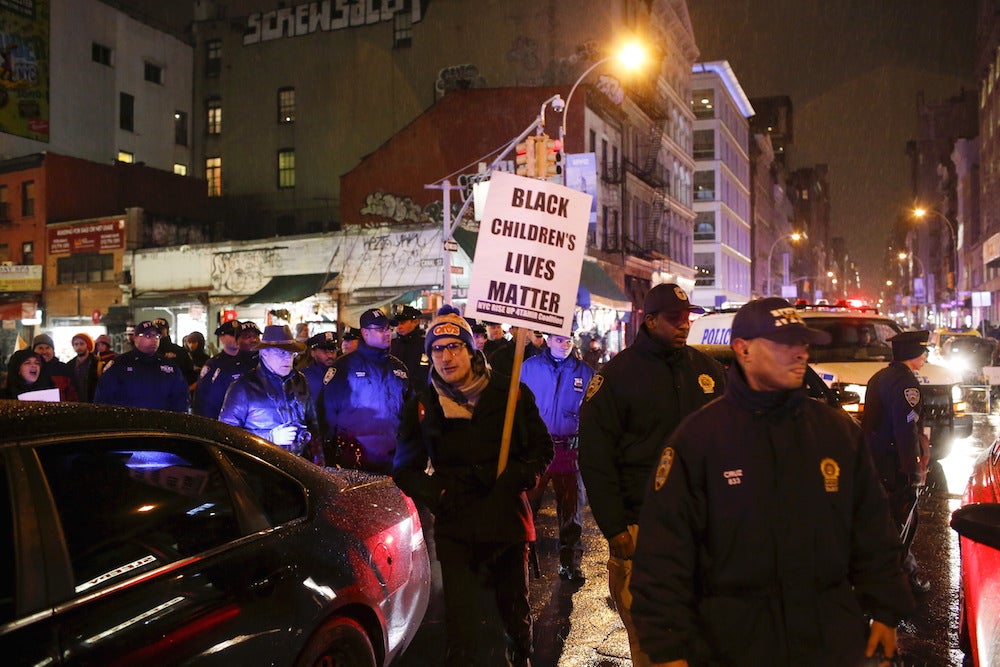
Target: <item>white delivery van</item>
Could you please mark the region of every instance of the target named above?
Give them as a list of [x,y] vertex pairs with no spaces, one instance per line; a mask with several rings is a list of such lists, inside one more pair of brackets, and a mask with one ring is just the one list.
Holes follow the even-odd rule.
[[[886,340],[902,330],[893,319],[880,315],[874,308],[855,308],[844,306],[797,305],[801,315],[809,327],[829,332],[832,339],[828,345],[810,345],[810,365],[830,388],[858,394],[861,402],[843,405],[845,409],[859,418],[864,409],[865,395],[868,380],[891,361],[891,346]],[[926,363],[917,374],[924,404],[924,423],[931,428],[931,456],[933,460],[944,458],[949,453],[953,437],[969,437],[972,432],[972,416],[967,414],[959,376],[943,366]],[[730,345],[731,325],[736,310],[708,313],[693,321],[687,343],[696,347]]]

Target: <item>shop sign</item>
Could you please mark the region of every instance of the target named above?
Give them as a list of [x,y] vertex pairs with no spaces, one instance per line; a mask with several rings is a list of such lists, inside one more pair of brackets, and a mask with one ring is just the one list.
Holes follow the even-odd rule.
[[121,249],[125,247],[125,219],[116,218],[48,228],[48,253],[58,255],[105,251],[110,250]]
[[0,265],[0,292],[42,292],[42,265]]

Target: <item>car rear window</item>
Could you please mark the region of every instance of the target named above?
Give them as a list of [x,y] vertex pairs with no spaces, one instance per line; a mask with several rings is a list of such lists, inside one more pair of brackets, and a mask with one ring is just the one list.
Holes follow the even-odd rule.
[[824,345],[810,345],[810,363],[872,361],[891,361],[891,345],[886,341],[900,331],[892,321],[870,318],[841,318],[807,317],[806,322],[809,327],[825,331],[831,334],[831,343]]
[[245,481],[249,491],[271,525],[276,526],[306,516],[306,502],[304,492],[299,483],[277,470],[249,456],[227,450],[223,453],[232,463]]
[[60,516],[78,593],[114,584],[139,573],[218,547],[242,536],[222,471],[209,451],[200,443],[164,438],[125,437],[49,444],[36,448]]

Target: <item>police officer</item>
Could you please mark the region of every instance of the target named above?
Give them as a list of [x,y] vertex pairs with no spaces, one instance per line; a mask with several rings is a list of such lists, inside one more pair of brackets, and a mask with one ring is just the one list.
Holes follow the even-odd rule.
[[528,495],[536,515],[550,479],[554,487],[559,531],[559,577],[581,583],[585,578],[581,566],[583,552],[582,535],[582,513],[585,496],[578,466],[578,444],[579,410],[586,389],[595,372],[573,353],[574,347],[572,338],[549,333],[544,351],[524,361],[520,380],[531,389],[535,396],[536,404],[553,440],[554,456],[538,484]]
[[419,321],[422,314],[420,310],[407,305],[403,307],[395,317],[396,323],[396,335],[391,342],[390,353],[399,359],[406,365],[410,379],[415,391],[420,391],[427,385],[430,366],[430,362],[424,350],[424,334],[419,325]]
[[341,356],[346,355],[356,350],[361,340],[361,333],[359,329],[355,327],[349,327],[343,334],[341,344]]
[[237,339],[239,348],[242,352],[249,353],[256,360],[259,356],[257,346],[261,339],[262,333],[257,324],[251,321],[244,321],[239,324],[239,330],[237,333]]
[[731,343],[736,362],[730,369],[724,396],[694,413],[678,427],[658,457],[641,512],[631,589],[632,613],[642,649],[656,665],[767,665],[771,667],[853,667],[879,649],[889,661],[896,655],[896,623],[913,609],[913,598],[899,564],[900,544],[860,429],[844,411],[809,398],[803,385],[809,344],[830,342],[829,333],[807,327],[796,310],[783,298],[767,298],[745,304],[732,320]]
[[307,339],[306,343],[312,360],[302,371],[308,383],[313,400],[318,401],[324,386],[334,376],[330,370],[336,361],[339,344],[336,333],[332,331],[326,331],[314,335]]
[[180,367],[185,379],[189,386],[195,383],[197,378],[191,358],[185,349],[171,340],[169,323],[164,318],[158,318],[152,321],[160,332],[160,339],[157,351],[158,355],[175,363]]
[[107,363],[98,381],[94,397],[94,403],[166,410],[178,412],[187,412],[189,407],[189,394],[188,385],[180,368],[173,360],[161,358],[156,352],[160,339],[160,328],[151,321],[142,321],[134,327],[134,350],[123,353]]
[[704,309],[691,304],[686,293],[677,284],[658,284],[648,291],[644,301],[642,322],[633,344],[620,352],[594,376],[586,391],[580,414],[579,464],[593,515],[609,546],[608,572],[610,592],[628,633],[633,664],[637,667],[649,666],[649,659],[639,649],[629,611],[631,600],[628,589],[640,510],[647,480],[669,435],[687,415],[719,396],[725,384],[724,370],[717,361],[686,344],[692,313],[703,313]]
[[392,322],[380,309],[368,309],[360,317],[362,340],[355,351],[337,360],[332,369],[332,376],[323,389],[320,401],[320,421],[325,433],[330,453],[339,465],[386,474],[391,470],[400,415],[404,403],[412,394],[406,366],[389,352]]
[[914,508],[919,487],[923,486],[929,461],[929,442],[922,429],[922,403],[919,383],[915,374],[925,364],[929,331],[911,331],[897,334],[888,340],[892,347],[893,362],[870,378],[867,389],[865,411],[862,417],[862,426],[880,477],[888,497],[893,518],[901,532],[905,551],[903,565],[915,593],[929,592],[930,582],[920,574],[910,547],[916,531],[918,514]]
[[226,393],[231,383],[256,366],[258,361],[253,353],[241,351],[237,338],[240,328],[240,322],[232,320],[223,323],[214,331],[222,350],[205,362],[196,385],[193,403],[193,413],[213,419],[218,418]]
[[505,338],[504,331],[500,323],[492,322],[487,322],[482,323],[486,326],[487,339],[483,345],[482,350],[488,359],[493,354],[506,346],[509,341]]

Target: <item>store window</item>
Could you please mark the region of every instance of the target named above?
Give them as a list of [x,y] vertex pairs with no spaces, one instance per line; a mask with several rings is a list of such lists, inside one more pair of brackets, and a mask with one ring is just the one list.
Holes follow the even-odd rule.
[[282,124],[293,123],[295,120],[295,89],[291,87],[278,88],[277,101],[278,123]]
[[715,186],[715,170],[707,171],[696,171],[694,175],[694,195],[696,201],[710,201],[716,199]]
[[715,262],[715,255],[711,253],[694,253],[694,260],[696,275],[696,286],[701,287],[711,287],[715,286],[716,271]]
[[114,258],[113,254],[86,253],[57,258],[57,284],[79,284],[109,282],[114,281]]

